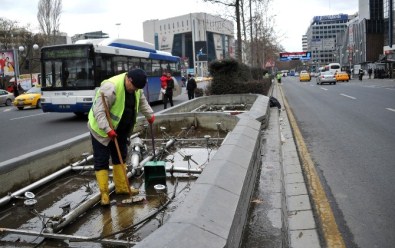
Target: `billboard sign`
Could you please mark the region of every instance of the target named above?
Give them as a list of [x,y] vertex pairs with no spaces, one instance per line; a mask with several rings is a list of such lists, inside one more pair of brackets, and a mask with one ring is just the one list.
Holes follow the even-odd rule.
[[18,68],[14,67],[17,65],[16,56],[14,50],[0,50],[0,75],[3,76],[9,76],[13,77],[17,75],[16,74]]
[[310,51],[306,51],[304,52],[281,52],[280,55],[280,61],[286,61],[297,60],[301,60],[305,61],[306,60],[310,60],[311,58],[311,53]]

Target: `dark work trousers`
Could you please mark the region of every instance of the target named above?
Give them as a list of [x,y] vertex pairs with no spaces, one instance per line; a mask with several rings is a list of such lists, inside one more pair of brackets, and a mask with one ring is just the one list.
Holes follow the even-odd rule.
[[173,105],[173,92],[167,92],[167,93],[163,95],[164,110],[165,109],[167,108],[167,104],[169,101],[171,108]]
[[188,92],[188,98],[189,100],[194,99],[194,90],[190,90],[186,91]]
[[[91,134],[91,138],[93,150],[94,162],[94,167],[95,171],[109,169],[109,160],[111,155],[112,162],[114,165],[121,164],[119,160],[118,153],[114,141],[111,141],[108,146],[106,146],[97,141]],[[127,135],[122,135],[121,137],[119,134],[117,138],[119,146],[123,162],[125,163],[125,161],[127,153]]]

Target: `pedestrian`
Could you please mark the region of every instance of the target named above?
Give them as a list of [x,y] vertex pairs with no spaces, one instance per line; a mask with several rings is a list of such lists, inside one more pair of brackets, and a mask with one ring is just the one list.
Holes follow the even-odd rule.
[[19,92],[18,87],[16,82],[14,82],[13,85],[13,93],[15,98],[19,96]]
[[[142,89],[146,86],[147,78],[145,71],[138,69],[133,69],[128,72],[117,75],[103,81],[100,86],[88,116],[88,128],[91,134],[94,160],[94,167],[96,178],[101,194],[101,205],[109,205],[109,195],[108,180],[109,160],[111,156],[113,167],[113,181],[115,185],[115,194],[121,194],[138,193],[138,189],[128,188],[128,181],[125,173],[126,169],[126,165],[121,163],[118,157],[118,153],[115,140],[118,142],[120,152],[123,161],[125,161],[127,154],[127,143],[136,122],[137,117],[140,111],[151,125],[155,121],[155,116],[153,111],[145,97]],[[107,119],[105,107],[102,98],[102,93],[111,116],[111,126]]]
[[165,96],[167,85],[167,76],[166,72],[163,72],[161,78],[160,76],[161,87],[161,91],[160,89],[162,96],[163,103],[165,100]]
[[186,89],[187,89],[188,97],[189,100],[194,99],[195,93],[194,95],[195,91],[196,87],[197,89],[197,84],[195,80],[191,74],[188,74],[188,79]]
[[185,87],[186,83],[186,79],[183,75],[181,79],[182,85],[182,87]]
[[277,74],[277,79],[278,83],[281,83],[282,74],[283,73],[279,72]]
[[168,108],[167,107],[167,103],[169,102],[172,108],[173,106],[173,97],[174,81],[172,77],[170,72],[168,72],[167,75],[167,83],[166,81],[167,86],[165,90],[164,99],[163,97],[164,109]]
[[373,72],[371,67],[370,69],[369,67],[368,71],[369,79],[371,79],[372,72]]
[[358,72],[360,82],[361,81],[362,81],[364,73],[363,69],[361,67]]

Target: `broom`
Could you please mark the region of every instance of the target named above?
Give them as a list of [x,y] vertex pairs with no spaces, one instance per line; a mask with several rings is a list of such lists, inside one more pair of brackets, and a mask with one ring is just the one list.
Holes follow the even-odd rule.
[[[114,141],[116,148],[119,160],[121,164],[122,169],[127,185],[129,194],[132,195],[132,192],[130,187],[128,178],[127,176],[125,166],[124,168],[123,163],[124,165],[121,153],[119,147],[117,139],[117,137],[114,137]],[[104,96],[103,92],[101,92],[101,96],[105,111],[107,120],[111,129],[113,129],[113,126],[111,121],[109,109],[105,100],[105,96]]]

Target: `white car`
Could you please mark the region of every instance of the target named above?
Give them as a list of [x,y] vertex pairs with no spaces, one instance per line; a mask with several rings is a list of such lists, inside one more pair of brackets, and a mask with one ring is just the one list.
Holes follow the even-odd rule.
[[11,106],[13,101],[14,101],[14,94],[2,89],[0,89],[0,105],[4,105],[3,104],[7,106]]
[[334,74],[333,74],[329,71],[323,71],[325,72],[320,72],[320,73],[316,78],[316,80],[317,84],[321,84],[322,85],[324,83],[332,84],[336,84],[336,79]]

